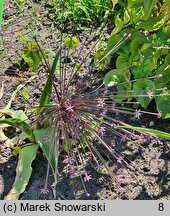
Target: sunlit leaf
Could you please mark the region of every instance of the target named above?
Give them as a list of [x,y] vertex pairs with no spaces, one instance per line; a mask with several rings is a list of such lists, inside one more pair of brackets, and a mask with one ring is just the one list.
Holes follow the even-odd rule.
[[144,5],[145,19],[146,21],[150,16],[152,11],[158,1],[159,0],[144,0]]
[[23,89],[21,92],[25,100],[28,100],[30,97],[30,95],[26,89]]
[[19,154],[19,159],[16,171],[16,176],[15,181],[12,188],[8,194],[5,198],[5,200],[14,200],[19,199],[20,194],[24,192],[26,187],[28,184],[32,171],[32,166],[31,166],[34,159],[35,159],[38,148],[38,145],[34,144],[31,144],[27,146],[22,148]]
[[149,104],[153,98],[154,97],[151,97],[147,96],[148,91],[154,92],[153,93],[154,96],[155,88],[155,84],[150,80],[138,80],[140,81],[136,81],[133,85],[133,91],[135,95],[136,100],[141,104],[141,106],[145,108],[146,109]]
[[78,45],[79,41],[77,38],[73,36],[74,37],[69,38],[71,37],[66,37],[64,40],[65,45],[71,49],[75,49]]
[[168,94],[169,92],[169,95],[165,96],[161,96],[157,98],[156,102],[157,108],[157,109],[160,113],[161,111],[162,117],[166,119],[166,118],[170,118],[170,91],[165,92]]
[[141,21],[138,26],[140,30],[141,28],[149,31],[155,31],[162,27],[164,24],[164,16],[165,15],[161,14],[160,15],[155,17],[151,17],[151,18],[146,21],[148,22],[144,21]]
[[147,128],[137,127],[128,125],[126,126],[117,126],[120,128],[126,128],[134,130],[148,133],[154,135],[158,136],[158,137],[170,140],[170,133],[168,133],[158,130]]
[[52,87],[54,75],[57,65],[59,59],[60,53],[61,50],[59,49],[56,54],[53,62],[51,70],[46,83],[45,87],[44,87],[40,101],[40,107],[39,111],[40,111],[42,107],[43,107],[50,102],[50,96],[52,92]]

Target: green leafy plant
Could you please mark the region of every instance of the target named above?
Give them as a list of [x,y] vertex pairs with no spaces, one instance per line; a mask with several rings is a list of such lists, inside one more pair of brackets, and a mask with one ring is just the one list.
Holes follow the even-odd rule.
[[[170,29],[170,25],[169,16],[167,16],[167,8],[164,6],[169,2],[167,1],[162,5],[157,1],[128,1],[126,7],[121,9],[120,14],[124,16],[122,20],[119,15],[115,15],[115,26],[107,43],[106,50],[101,49],[97,51],[96,56],[97,58],[100,52],[104,55],[109,52],[114,45],[122,38],[124,34],[131,34],[131,41],[128,41],[114,51],[114,55],[116,56],[115,68],[107,73],[104,79],[105,86],[114,86],[115,83],[122,83],[122,87],[118,89],[117,94],[118,96],[123,91],[135,91],[130,100],[136,99],[145,110],[153,100],[155,101],[157,110],[162,113],[162,118],[169,118],[170,109],[166,105],[166,101],[168,101],[169,96],[169,68],[169,44],[170,42],[168,33]],[[148,91],[153,94],[148,98],[143,98],[137,97],[134,95],[142,95],[147,93]],[[157,95],[161,89],[165,89],[163,93],[168,96],[160,98]],[[112,58],[109,56],[104,63],[108,65]],[[133,79],[135,80],[131,86],[128,81],[129,81]],[[161,74],[162,78],[157,79],[158,74]],[[98,57],[97,61],[101,59]]]
[[22,50],[22,55],[25,62],[31,67],[33,71],[37,71],[36,70],[41,62],[42,58],[42,54],[45,55],[45,51],[44,51],[41,53],[40,54],[39,48],[35,41],[31,38],[23,35],[22,32],[19,32],[18,34],[20,38],[21,41],[24,42],[24,46]]
[[[113,9],[114,3],[116,1],[108,0],[91,0],[93,1],[87,0],[67,0],[63,1],[61,0],[57,1],[57,2],[52,0],[51,3],[52,7],[49,8],[49,12],[52,13],[57,13],[58,14],[56,18],[59,22],[62,18],[64,22],[68,22],[69,21],[80,25],[83,26],[83,23],[91,23],[97,20],[101,22],[107,19],[107,17],[113,13]],[[64,5],[64,11],[63,8],[63,3]]]

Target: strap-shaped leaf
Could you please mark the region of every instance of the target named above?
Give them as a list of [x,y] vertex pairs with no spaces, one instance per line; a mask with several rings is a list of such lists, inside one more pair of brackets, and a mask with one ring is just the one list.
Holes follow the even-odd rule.
[[170,133],[168,133],[158,130],[146,128],[138,127],[134,127],[129,125],[127,126],[119,126],[117,127],[131,129],[137,131],[145,132],[150,134],[158,136],[158,137],[170,140]]
[[20,150],[19,159],[16,171],[16,176],[15,181],[11,190],[8,194],[4,199],[7,200],[15,200],[19,199],[20,194],[24,192],[26,187],[28,183],[32,172],[32,168],[31,165],[36,156],[37,152],[39,146],[36,144],[31,144],[28,146],[26,146]]
[[40,109],[44,106],[48,104],[50,100],[50,96],[52,92],[52,87],[54,75],[56,68],[59,58],[60,54],[60,49],[59,49],[55,56],[52,66],[52,67],[49,74],[44,90],[43,90],[40,102]]

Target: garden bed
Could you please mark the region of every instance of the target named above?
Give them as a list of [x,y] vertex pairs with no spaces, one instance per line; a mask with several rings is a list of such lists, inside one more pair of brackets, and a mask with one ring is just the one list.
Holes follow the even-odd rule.
[[[170,142],[162,139],[157,140],[147,139],[141,139],[134,141],[120,141],[117,137],[113,137],[109,134],[105,134],[105,139],[109,142],[114,139],[116,149],[128,158],[135,167],[138,167],[139,173],[135,176],[127,174],[126,167],[115,168],[114,163],[109,165],[112,170],[116,170],[120,179],[123,191],[115,191],[113,185],[108,175],[103,176],[99,173],[94,168],[89,166],[88,169],[92,176],[92,178],[89,182],[85,182],[86,189],[90,196],[85,195],[80,178],[76,177],[72,179],[67,176],[65,171],[66,167],[59,161],[60,176],[57,186],[57,195],[56,199],[123,199],[151,200],[160,199],[170,199]],[[4,108],[8,102],[12,94],[20,84],[27,81],[32,78],[24,87],[28,92],[30,97],[26,100],[20,90],[11,105],[11,108],[17,110],[21,109],[28,111],[40,98],[42,89],[46,81],[46,76],[40,69],[37,73],[33,73],[28,66],[22,59],[20,50],[22,46],[22,42],[18,39],[17,32],[21,30],[27,35],[34,36],[30,29],[31,25],[33,26],[31,16],[36,13],[39,23],[34,22],[34,34],[37,35],[37,39],[43,48],[50,48],[53,53],[58,49],[59,31],[60,26],[56,24],[53,27],[48,13],[46,14],[45,8],[40,4],[34,3],[26,10],[24,15],[14,10],[12,15],[7,13],[5,16],[5,21],[9,20],[13,25],[13,35],[5,36],[9,46],[6,54],[1,57],[0,72],[0,88],[4,82],[3,96],[0,101],[0,109]],[[26,199],[30,200],[35,199],[53,199],[53,192],[50,188],[54,180],[51,172],[49,176],[48,187],[50,190],[48,194],[42,194],[41,189],[43,188],[46,176],[47,161],[41,152],[33,164],[33,171],[28,185],[25,192],[20,197],[20,199]],[[18,158],[13,155],[13,147],[1,140],[0,145],[0,198],[3,199],[9,192],[14,182],[16,174],[16,169]],[[121,114],[116,116],[119,120],[139,126],[152,128],[164,131],[170,133],[170,119],[166,120],[158,119],[149,115],[144,115],[139,119],[136,120],[132,118],[128,119],[128,115]],[[90,29],[84,32],[80,31],[75,33],[80,42],[78,49],[83,48],[82,56],[74,57],[66,61],[71,65],[72,61],[81,60],[94,45],[98,37],[98,29]],[[88,67],[93,61],[94,53],[92,53],[87,60],[80,76],[83,76]],[[15,136],[13,128],[10,127],[3,133],[10,138]],[[70,33],[68,30],[66,34],[71,34],[72,28],[70,25]],[[91,160],[90,156],[85,160]],[[27,22],[30,18],[30,23]],[[106,39],[108,34],[106,32]]]

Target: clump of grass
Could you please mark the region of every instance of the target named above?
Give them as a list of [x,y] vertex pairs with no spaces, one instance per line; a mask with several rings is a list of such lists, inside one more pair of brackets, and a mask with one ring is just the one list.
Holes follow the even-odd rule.
[[82,25],[86,25],[90,23],[96,23],[96,21],[100,23],[100,24],[105,21],[108,17],[109,16],[114,13],[113,6],[113,2],[110,0],[82,0],[67,0],[63,1],[61,0],[57,1],[58,4],[55,3],[57,2],[52,0],[50,2],[48,1],[45,5],[48,9],[50,13],[57,13],[56,20],[60,22],[62,18],[64,23],[66,23],[71,22],[69,23],[74,23],[81,26]]

